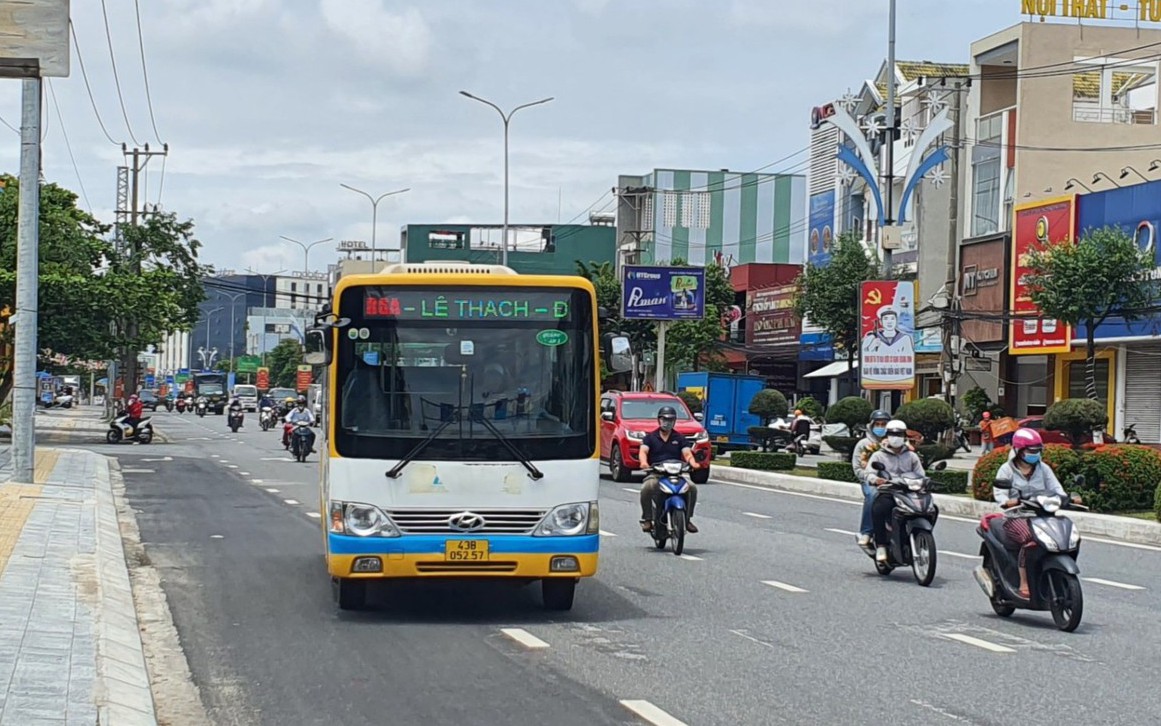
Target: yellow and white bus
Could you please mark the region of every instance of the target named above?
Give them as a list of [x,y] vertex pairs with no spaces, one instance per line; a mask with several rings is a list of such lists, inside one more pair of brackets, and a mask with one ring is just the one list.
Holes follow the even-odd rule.
[[[308,334],[306,363],[329,365],[325,380],[320,511],[324,513],[326,563],[340,609],[362,608],[369,582],[387,578],[481,577],[540,582],[546,608],[569,610],[578,580],[596,574],[599,548],[598,411],[600,368],[597,304],[593,285],[582,277],[521,275],[506,267],[463,263],[392,264],[378,274],[345,276],[338,281],[332,302]],[[626,338],[611,340],[610,370],[630,366]]]

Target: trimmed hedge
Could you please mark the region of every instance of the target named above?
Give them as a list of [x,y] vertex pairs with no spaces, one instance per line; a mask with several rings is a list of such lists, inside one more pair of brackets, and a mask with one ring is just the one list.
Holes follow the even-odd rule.
[[942,471],[929,471],[928,474],[932,480],[932,486],[931,491],[935,493],[952,494],[967,493],[969,472],[961,470],[944,470]]
[[[1007,461],[1010,448],[1004,445],[979,458],[974,468],[972,476],[972,494],[975,499],[983,501],[993,501],[993,491],[992,484],[1001,465]],[[1081,471],[1080,455],[1068,446],[1059,444],[1046,444],[1044,448],[1043,461],[1052,467],[1058,478],[1064,484]]]
[[923,466],[925,470],[929,468],[936,462],[951,459],[955,452],[953,448],[939,444],[927,444],[915,447],[915,451],[920,457]]
[[792,453],[777,453],[736,451],[731,456],[731,467],[738,468],[765,471],[779,471],[792,470],[796,463],[796,456]]
[[1158,521],[1161,522],[1161,485],[1159,485],[1156,492],[1155,497],[1155,514]]
[[855,447],[861,439],[861,437],[826,436],[822,438],[826,444],[849,460],[853,455]]
[[833,461],[820,461],[817,468],[818,472],[818,478],[845,482],[858,483],[851,465],[848,461],[841,462]]

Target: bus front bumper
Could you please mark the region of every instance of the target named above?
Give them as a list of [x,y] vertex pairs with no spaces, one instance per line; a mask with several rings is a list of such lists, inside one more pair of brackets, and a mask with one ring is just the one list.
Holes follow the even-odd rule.
[[384,578],[473,577],[535,579],[550,577],[576,578],[594,576],[597,570],[599,535],[567,537],[548,537],[479,535],[475,536],[414,535],[395,538],[360,537],[327,533],[327,556],[328,572],[332,577],[377,579]]

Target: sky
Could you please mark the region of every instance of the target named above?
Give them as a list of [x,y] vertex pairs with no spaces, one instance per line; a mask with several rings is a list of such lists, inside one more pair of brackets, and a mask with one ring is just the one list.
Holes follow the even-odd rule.
[[[45,178],[81,193],[81,205],[112,223],[121,143],[169,144],[170,156],[151,160],[144,178],[145,200],[194,221],[204,260],[219,269],[294,270],[303,268],[303,250],[279,239],[371,239],[371,202],[339,186],[342,182],[376,195],[407,187],[410,191],[379,203],[378,245],[398,247],[401,225],[431,223],[499,224],[503,213],[503,128],[498,113],[457,93],[464,89],[506,108],[552,95],[555,101],[519,112],[511,122],[510,189],[512,224],[585,221],[588,211],[613,211],[611,192],[619,174],[644,174],[655,168],[752,170],[789,156],[770,170],[804,174],[810,109],[857,88],[877,71],[887,52],[888,0],[140,0],[144,69],[133,0],[71,2],[80,55],[72,54],[70,77],[53,79],[46,87]],[[967,63],[970,42],[1020,21],[1018,0],[898,0],[898,58]],[[0,80],[0,118],[18,127],[20,83]],[[18,172],[19,136],[0,125],[0,169]],[[311,268],[324,268],[337,254],[325,243],[311,251]]]

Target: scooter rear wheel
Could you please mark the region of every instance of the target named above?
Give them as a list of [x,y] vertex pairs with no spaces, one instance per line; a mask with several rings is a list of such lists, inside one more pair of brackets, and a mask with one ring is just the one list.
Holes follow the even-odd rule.
[[680,555],[683,553],[686,533],[686,514],[684,510],[678,509],[672,509],[669,515],[669,523],[670,533],[673,543],[673,551],[675,555]]

